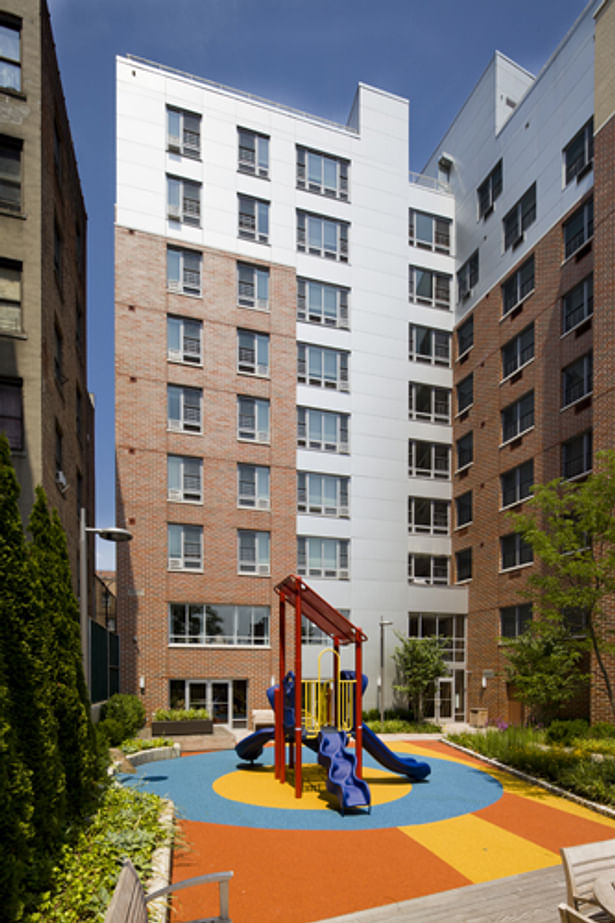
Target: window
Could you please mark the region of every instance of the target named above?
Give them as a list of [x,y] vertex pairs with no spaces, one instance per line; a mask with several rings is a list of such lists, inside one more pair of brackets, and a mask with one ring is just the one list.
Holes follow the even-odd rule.
[[297,506],[298,512],[338,517],[349,517],[349,478],[341,476],[320,474],[311,472],[298,472],[298,483]]
[[582,247],[593,235],[593,198],[591,198],[579,207],[563,225],[564,244],[565,260]]
[[434,478],[448,478],[450,474],[450,448],[447,444],[414,440],[409,440],[408,447],[408,472],[410,476]]
[[54,376],[57,383],[61,388],[66,381],[63,369],[63,355],[64,351],[63,344],[63,336],[57,324],[54,327]]
[[269,136],[243,128],[238,128],[238,169],[243,172],[266,178],[269,174]]
[[75,310],[75,344],[78,352],[83,359],[84,335],[84,314],[80,304],[76,301]]
[[569,479],[581,476],[591,472],[593,464],[592,439],[592,431],[588,430],[573,437],[562,444],[562,477]]
[[63,251],[64,245],[62,236],[58,224],[54,220],[54,248],[53,252],[54,268],[56,279],[60,285],[62,284],[63,272]]
[[458,528],[466,525],[472,522],[473,514],[472,491],[470,490],[457,497],[455,501],[456,511],[456,527]]
[[0,332],[20,333],[22,329],[21,297],[22,263],[0,258]]
[[590,274],[562,297],[562,335],[578,326],[593,314],[593,275]]
[[449,581],[449,559],[445,556],[436,556],[410,553],[408,556],[408,582],[413,583],[446,585]]
[[348,235],[349,223],[301,211],[297,211],[297,247],[299,251],[343,262],[348,262]]
[[167,107],[167,150],[195,159],[200,159],[201,119],[200,115],[179,109]]
[[534,254],[528,259],[502,284],[502,313],[504,317],[511,311],[520,305],[523,301],[534,289]]
[[238,195],[238,232],[240,238],[248,239],[263,243],[269,243],[269,212],[270,202],[243,195]]
[[591,169],[593,158],[593,118],[590,119],[568,144],[564,149],[565,184],[570,183],[576,176],[578,181]]
[[451,302],[450,288],[451,276],[415,266],[409,266],[409,300],[416,303],[449,310]]
[[465,322],[461,324],[457,331],[458,358],[462,356],[466,353],[473,347],[474,339],[474,317],[472,314]]
[[183,223],[187,225],[199,227],[201,215],[201,184],[193,181],[172,176],[167,176],[167,214],[169,219]]
[[297,536],[298,574],[304,576],[339,579],[349,579],[349,540],[343,539]]
[[515,638],[522,634],[529,626],[532,620],[532,603],[522,604],[500,608],[500,632],[502,637],[507,638]]
[[502,364],[502,376],[504,380],[530,361],[534,356],[534,324],[532,323],[523,330],[504,345],[501,350]]
[[462,266],[457,272],[457,276],[460,300],[465,300],[471,296],[473,287],[477,284],[479,276],[479,254],[477,249]]
[[524,194],[503,219],[504,239],[504,249],[515,248],[524,240],[524,232],[536,219],[536,184],[534,183]]
[[298,382],[343,391],[349,391],[348,370],[348,352],[300,343],[298,347]]
[[472,579],[472,548],[468,547],[455,553],[456,582],[460,582]]
[[562,620],[572,635],[585,635],[588,628],[589,618],[589,614],[588,610],[581,607],[564,608],[561,612]]
[[237,400],[238,412],[238,439],[266,443],[270,442],[270,406],[268,400],[239,396]]
[[21,140],[16,139],[2,135],[0,139],[0,208],[11,212],[20,213],[22,209],[21,200],[21,164],[22,144]]
[[409,359],[426,363],[450,367],[451,335],[447,332],[413,324],[409,324]]
[[270,533],[264,531],[238,530],[238,573],[260,576],[270,576]]
[[460,470],[470,465],[473,461],[473,431],[470,431],[456,441],[457,465],[457,469]]
[[203,570],[203,531],[201,526],[177,524],[168,524],[168,570]]
[[185,250],[169,247],[167,251],[167,287],[170,291],[182,294],[201,295],[201,254],[190,250]]
[[501,412],[502,434],[502,442],[504,443],[517,437],[534,426],[534,392],[531,391],[526,394],[506,407]]
[[298,146],[297,151],[297,186],[304,189],[330,197],[347,201],[349,193],[349,161],[344,159],[324,154]]
[[239,262],[237,268],[238,292],[238,304],[243,307],[265,310],[269,310],[269,269]]
[[530,460],[502,474],[500,478],[501,488],[501,503],[503,509],[519,502],[532,495],[532,486],[534,482],[534,471],[533,460]]
[[415,382],[409,382],[409,418],[428,420],[432,422],[450,423],[450,389],[436,387]]
[[66,481],[63,469],[63,433],[56,419],[55,430],[55,462],[56,482],[61,486],[66,486]]
[[349,290],[339,286],[323,283],[308,279],[297,278],[297,319],[327,326],[348,329],[348,304]]
[[0,432],[4,433],[7,438],[12,451],[22,451],[24,447],[23,430],[22,379],[12,379],[0,378]]
[[[314,645],[318,645],[323,648],[328,646],[330,642],[329,636],[318,628],[303,615],[301,628],[302,634],[302,644]],[[343,614],[344,610],[338,609]]]
[[200,389],[190,388],[180,386],[168,385],[167,391],[168,395],[168,429],[173,432],[200,433],[202,424],[202,393]]
[[479,218],[487,218],[493,210],[495,201],[502,192],[503,184],[503,179],[502,160],[500,160],[486,178],[477,189]]
[[201,321],[169,315],[167,319],[167,360],[192,364],[202,364],[202,325]]
[[448,254],[451,247],[451,220],[409,208],[409,244],[414,245],[420,248]]
[[298,435],[297,442],[299,447],[344,454],[349,452],[349,414],[318,410],[313,408],[298,407]]
[[522,565],[528,564],[533,562],[533,554],[531,546],[525,542],[518,533],[513,533],[500,537],[501,559],[501,569],[506,570],[516,568]]
[[416,497],[408,497],[408,529],[410,533],[422,534],[449,535],[449,502],[444,500]]
[[567,406],[581,399],[591,393],[593,385],[592,381],[593,375],[593,353],[589,352],[576,360],[562,370],[562,408]]
[[17,91],[21,91],[21,20],[6,14],[0,14],[0,87]]
[[238,482],[238,497],[237,502],[239,507],[266,510],[270,509],[270,471],[269,467],[250,464],[238,464],[237,468]]
[[257,646],[269,644],[270,607],[265,606],[206,605],[201,604],[171,603],[169,607],[169,644],[242,645]]
[[261,376],[267,376],[269,372],[269,335],[242,329],[237,329],[237,372]]
[[171,501],[201,503],[203,498],[202,491],[202,460],[198,458],[174,455],[167,455],[167,499]]
[[459,382],[456,387],[457,397],[457,413],[458,415],[469,409],[473,402],[473,375],[472,373]]

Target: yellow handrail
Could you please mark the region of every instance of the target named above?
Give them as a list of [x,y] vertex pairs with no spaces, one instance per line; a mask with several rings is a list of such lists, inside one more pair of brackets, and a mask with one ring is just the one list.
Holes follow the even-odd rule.
[[[318,660],[318,679],[302,679],[302,708],[301,725],[308,737],[316,737],[324,726],[336,726],[339,730],[352,731],[354,724],[354,692],[356,680],[339,679],[340,668],[339,653],[332,648],[327,648],[320,652]],[[322,679],[321,674],[321,657],[328,652],[333,653],[338,680],[337,685],[337,701],[335,704],[335,680],[331,678]]]

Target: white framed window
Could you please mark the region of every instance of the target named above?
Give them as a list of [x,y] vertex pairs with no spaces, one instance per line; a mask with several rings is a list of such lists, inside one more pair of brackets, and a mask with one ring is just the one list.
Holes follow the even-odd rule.
[[532,603],[524,603],[500,608],[500,631],[501,637],[508,638],[515,638],[522,634],[529,626],[532,620]]
[[298,427],[297,442],[300,447],[341,454],[346,454],[349,450],[349,415],[330,411],[325,411],[299,406],[297,410]]
[[0,208],[14,213],[20,213],[22,209],[21,202],[22,176],[22,140],[0,134]]
[[501,286],[502,296],[502,316],[506,316],[510,312],[516,308],[534,291],[535,283],[535,264],[533,253]]
[[269,136],[247,129],[238,127],[238,167],[239,171],[265,178],[269,177]]
[[420,267],[409,265],[409,301],[428,306],[449,310],[451,306],[451,276]]
[[265,531],[243,530],[238,530],[238,573],[260,576],[270,576],[270,533]]
[[562,475],[566,480],[584,476],[593,470],[592,430],[587,430],[571,438],[562,444],[561,460],[562,468]]
[[168,385],[167,389],[168,399],[168,430],[173,432],[196,433],[202,433],[202,393],[201,389],[190,388],[182,386]]
[[251,464],[244,464],[240,463],[237,467],[238,485],[238,497],[237,502],[239,507],[266,510],[270,510],[270,467]]
[[349,579],[349,539],[297,536],[298,575],[330,579]]
[[167,290],[177,293],[189,295],[201,295],[201,254],[194,251],[171,247],[167,247]]
[[269,310],[269,268],[243,263],[237,263],[237,275],[238,291],[237,298],[239,306],[267,311]]
[[532,495],[532,488],[534,481],[534,469],[533,458],[504,473],[500,476],[501,494],[501,503],[503,509],[521,502],[523,500]]
[[534,326],[533,322],[505,344],[501,349],[502,373],[502,378],[505,379],[512,375],[534,358],[535,345]]
[[19,333],[22,329],[22,263],[10,260],[0,259],[0,331],[11,333]]
[[167,499],[171,501],[201,503],[203,498],[202,487],[202,459],[193,457],[174,455],[167,455]]
[[502,160],[500,160],[485,179],[479,186],[477,190],[478,206],[478,217],[485,219],[490,215],[494,208],[494,203],[501,193],[503,188],[503,175]]
[[424,249],[442,253],[449,254],[451,249],[451,234],[452,220],[409,208],[409,225],[408,236],[409,244]]
[[459,300],[462,301],[466,300],[472,296],[474,286],[478,283],[479,275],[479,252],[477,249],[465,262],[457,272],[457,276],[459,295]]
[[348,200],[349,192],[349,170],[350,164],[348,160],[314,151],[301,146],[297,146],[297,187],[333,198]]
[[502,442],[505,443],[519,436],[534,426],[534,392],[531,391],[526,394],[506,407],[501,412],[502,436]]
[[594,152],[593,147],[593,116],[572,139],[566,146],[563,151],[565,186],[576,177],[578,182],[592,169]]
[[168,175],[167,180],[167,214],[169,219],[192,226],[200,227],[201,217],[201,184],[190,180]]
[[460,470],[473,463],[473,431],[471,430],[456,440],[457,470]]
[[524,541],[519,533],[511,533],[500,537],[501,563],[501,570],[507,570],[516,568],[533,562],[533,554],[531,546]]
[[349,290],[343,287],[304,278],[297,278],[297,319],[326,326],[348,329],[348,310]]
[[176,571],[186,570],[199,571],[203,569],[203,531],[201,526],[168,523],[168,569]]
[[190,318],[167,315],[167,357],[169,361],[198,365],[202,364],[202,322]]
[[449,582],[449,558],[446,556],[439,556],[416,553],[409,553],[408,558],[408,583],[426,584],[447,585]]
[[523,242],[525,230],[536,220],[536,185],[534,182],[503,219],[504,247],[505,252],[510,248],[514,249]]
[[593,353],[590,351],[571,363],[562,370],[562,409],[580,400],[590,394],[593,388]]
[[243,396],[238,396],[237,400],[238,416],[238,439],[264,443],[268,443],[270,439],[270,405],[269,400]]
[[307,344],[298,343],[298,382],[315,386],[344,391],[349,391],[348,362],[349,354],[344,351]]
[[473,403],[473,373],[471,373],[456,385],[457,405],[457,413],[458,415],[469,409]]
[[349,223],[299,210],[297,210],[297,249],[302,252],[343,262],[348,262],[348,235]]
[[410,476],[428,478],[447,479],[450,475],[450,446],[443,443],[431,442],[416,440],[409,440],[408,447],[408,472]]
[[564,247],[565,260],[582,248],[593,236],[593,198],[590,198],[577,209],[563,225]]
[[450,423],[450,402],[451,393],[450,389],[437,387],[417,382],[409,382],[409,418],[433,422]]
[[269,376],[269,334],[242,329],[237,329],[237,372],[260,376]]
[[298,512],[337,517],[349,517],[349,478],[344,476],[322,474],[313,472],[298,472],[297,503]]
[[409,323],[409,351],[408,356],[409,360],[450,367],[451,349],[451,334],[445,331]]
[[593,274],[589,274],[562,297],[562,336],[577,327],[593,315]]
[[408,496],[408,532],[418,534],[449,535],[449,515],[450,503],[444,500],[429,498]]
[[460,325],[457,330],[457,346],[458,358],[460,358],[468,352],[474,346],[474,315],[472,314],[469,318]]
[[265,646],[270,644],[270,606],[252,606],[176,603],[169,603],[169,644],[223,645],[228,646]]
[[270,202],[249,196],[238,194],[238,232],[240,238],[248,239],[263,243],[269,243],[269,214]]
[[4,13],[0,16],[0,87],[17,91],[21,91],[21,19]]
[[456,519],[456,527],[459,528],[467,525],[473,521],[473,501],[472,490],[464,492],[455,499]]
[[472,547],[469,547],[455,552],[455,563],[456,581],[457,583],[469,580],[472,578]]
[[201,115],[173,107],[167,107],[167,148],[170,152],[177,153],[195,159],[199,159],[201,151],[200,143],[201,139]]

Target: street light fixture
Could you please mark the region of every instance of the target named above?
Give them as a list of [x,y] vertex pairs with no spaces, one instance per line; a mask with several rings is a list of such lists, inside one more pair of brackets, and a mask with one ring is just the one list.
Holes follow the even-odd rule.
[[115,527],[108,527],[100,528],[86,526],[86,509],[81,506],[80,516],[79,551],[80,579],[80,622],[83,668],[86,687],[90,693],[89,637],[88,614],[88,576],[86,538],[88,533],[93,533],[108,541],[117,542],[130,541],[133,537],[132,533],[126,529]]
[[381,618],[379,623],[380,629],[380,673],[378,681],[379,704],[380,712],[380,717],[381,727],[384,720],[384,636],[384,631],[385,627],[394,625],[392,621]]

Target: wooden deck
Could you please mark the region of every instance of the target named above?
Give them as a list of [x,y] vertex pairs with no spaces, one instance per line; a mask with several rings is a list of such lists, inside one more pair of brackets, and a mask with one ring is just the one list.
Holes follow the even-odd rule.
[[317,923],[556,923],[559,919],[557,908],[559,903],[565,900],[566,894],[563,868],[559,865],[554,867],[434,894],[428,896],[323,920]]

